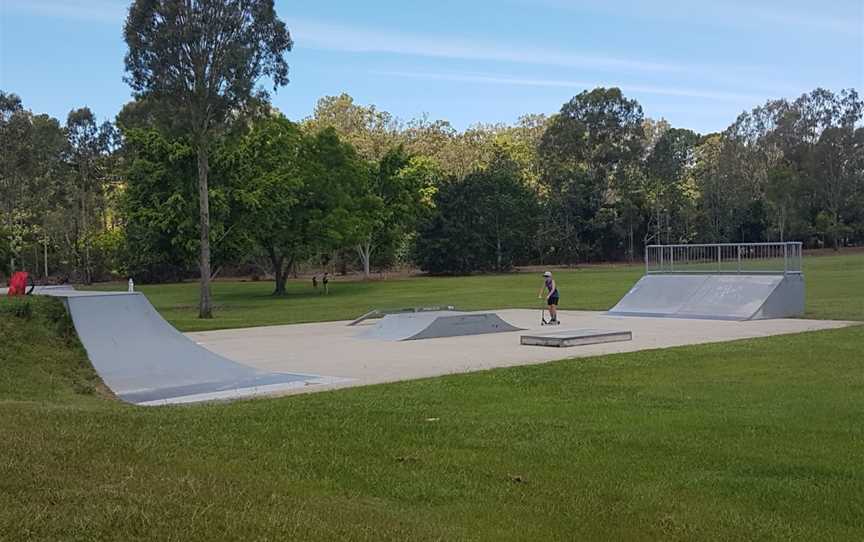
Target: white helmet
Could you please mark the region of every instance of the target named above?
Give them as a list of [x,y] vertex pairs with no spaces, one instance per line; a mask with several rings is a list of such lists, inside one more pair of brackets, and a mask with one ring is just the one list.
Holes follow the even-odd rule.
[[551,277],[552,275],[553,274],[549,271],[545,271],[543,274],[544,277]]

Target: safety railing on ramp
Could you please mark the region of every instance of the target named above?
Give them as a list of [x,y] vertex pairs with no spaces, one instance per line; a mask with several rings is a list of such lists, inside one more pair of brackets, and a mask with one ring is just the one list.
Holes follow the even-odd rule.
[[672,273],[693,274],[800,274],[802,270],[802,242],[776,242],[774,243],[743,243],[648,245],[645,250],[645,260],[646,274],[668,274]]

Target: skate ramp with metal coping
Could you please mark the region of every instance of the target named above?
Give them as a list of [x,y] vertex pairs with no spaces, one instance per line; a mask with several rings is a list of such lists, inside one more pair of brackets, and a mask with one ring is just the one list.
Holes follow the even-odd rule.
[[211,352],[183,335],[161,317],[144,295],[139,293],[85,292],[70,290],[53,290],[42,294],[64,298],[80,339],[96,371],[111,390],[123,401],[146,406],[230,399],[275,393],[309,385],[333,384],[344,379],[305,374],[261,372]]
[[395,314],[388,314],[373,326],[359,334],[359,338],[375,339],[387,341],[400,341],[462,336],[517,331],[523,329],[514,326],[503,320],[496,313],[483,313],[448,311],[430,311],[426,312]]
[[739,320],[797,317],[804,314],[804,280],[801,274],[772,275],[718,274],[650,274],[642,277],[620,301],[607,314],[617,316],[636,316]]

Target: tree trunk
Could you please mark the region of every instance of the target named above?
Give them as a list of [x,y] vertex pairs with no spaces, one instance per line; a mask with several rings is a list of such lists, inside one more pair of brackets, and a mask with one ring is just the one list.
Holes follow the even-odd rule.
[[334,251],[333,262],[335,262],[333,266],[334,270],[336,267],[336,263],[338,263],[339,274],[343,276],[347,275],[347,266],[348,260],[344,257],[340,257],[339,251]]
[[197,155],[198,163],[200,239],[200,258],[199,262],[200,278],[199,319],[212,318],[211,294],[210,289],[211,268],[210,263],[209,219],[208,158],[208,151],[206,143],[202,138],[198,143]]
[[629,263],[633,263],[635,257],[634,248],[634,230],[633,223],[632,219],[629,223],[628,232],[628,257]]
[[275,249],[271,247],[268,250],[274,275],[275,283],[275,288],[273,294],[275,296],[284,295],[287,276],[284,265],[284,255],[277,255]]
[[839,251],[840,245],[840,237],[841,239],[840,230],[840,220],[839,213],[835,211],[833,221],[833,230],[832,235],[833,245],[833,249],[835,252]]
[[372,245],[370,240],[366,239],[365,241],[356,245],[356,249],[362,263],[364,272],[364,278],[369,279],[371,274],[370,271],[371,264],[370,263],[371,259]]
[[90,284],[91,282],[88,266],[89,253],[87,249],[87,220],[86,197],[86,185],[82,174],[82,185],[80,199],[81,206],[80,231],[79,238],[84,242],[83,250],[84,254],[83,261],[79,261],[79,272],[81,273],[83,284]]
[[784,209],[781,208],[778,212],[778,221],[780,242],[785,242],[785,214]]

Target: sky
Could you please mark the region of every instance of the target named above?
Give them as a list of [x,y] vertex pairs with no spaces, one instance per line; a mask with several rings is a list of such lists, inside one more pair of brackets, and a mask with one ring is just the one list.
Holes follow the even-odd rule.
[[[372,104],[405,120],[421,115],[448,120],[459,130],[476,123],[513,123],[524,113],[554,113],[575,94],[599,86],[616,86],[641,104],[646,116],[705,133],[721,130],[733,122],[738,114],[774,98],[792,98],[818,87],[836,90],[853,87],[864,94],[864,0],[466,0],[276,1],[277,13],[287,24],[296,45],[287,55],[291,82],[271,96],[275,106],[294,121],[310,116],[319,97],[347,92],[361,104]],[[0,0],[0,89],[20,95],[26,108],[64,120],[71,109],[89,106],[100,119],[111,120],[132,95],[123,78],[126,47],[121,34],[129,0]]]

